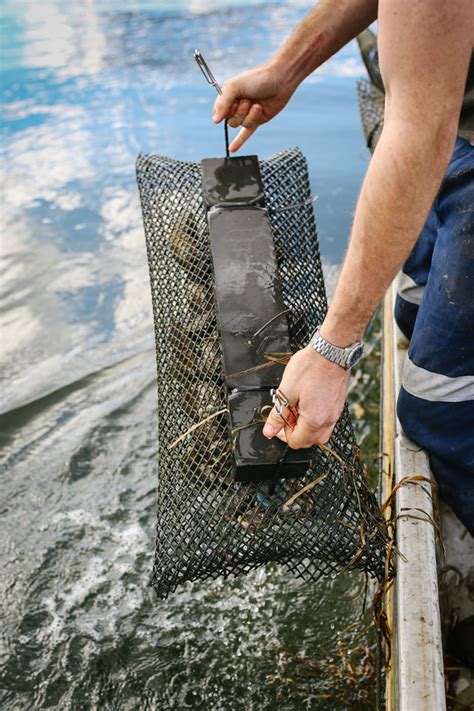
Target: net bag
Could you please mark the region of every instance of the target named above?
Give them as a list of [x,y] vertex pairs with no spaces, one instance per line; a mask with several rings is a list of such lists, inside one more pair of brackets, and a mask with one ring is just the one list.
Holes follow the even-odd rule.
[[357,37],[357,39],[361,55],[369,75],[369,80],[359,79],[356,86],[362,125],[366,139],[367,145],[371,152],[374,151],[383,129],[384,119],[385,92],[379,66],[377,43],[377,36],[370,30],[366,30]]
[[[306,450],[309,462],[299,476],[282,479],[278,474],[262,481],[240,482],[235,478],[235,429],[230,421],[223,355],[222,328],[218,312],[215,275],[200,165],[144,154],[137,159],[137,178],[142,208],[150,275],[156,347],[159,433],[156,552],[151,584],[162,599],[184,582],[246,573],[268,562],[278,562],[300,578],[313,581],[346,568],[357,568],[382,581],[384,575],[387,532],[374,495],[369,491],[346,407],[328,444]],[[325,314],[327,305],[306,163],[300,150],[291,148],[259,163],[275,255],[278,286],[285,306],[291,352],[304,347]],[[283,371],[284,359],[262,353],[262,368],[269,362]],[[262,429],[262,419],[256,412],[253,421],[240,430]]]

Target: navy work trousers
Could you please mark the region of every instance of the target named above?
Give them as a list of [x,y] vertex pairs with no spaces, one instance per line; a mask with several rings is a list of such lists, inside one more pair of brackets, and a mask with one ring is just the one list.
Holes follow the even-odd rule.
[[474,537],[474,147],[464,139],[458,138],[449,166],[424,228],[402,271],[395,309],[395,317],[400,328],[410,341],[397,408],[398,416],[405,432],[412,440],[426,450],[442,497],[451,507]]

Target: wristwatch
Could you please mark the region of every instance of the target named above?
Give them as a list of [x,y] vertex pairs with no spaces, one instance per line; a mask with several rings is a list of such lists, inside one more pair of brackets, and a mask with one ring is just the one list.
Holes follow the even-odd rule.
[[327,359],[337,364],[347,370],[356,365],[364,355],[364,346],[362,342],[357,342],[345,348],[337,347],[325,340],[320,334],[321,324],[317,329],[310,341],[310,344],[313,349]]

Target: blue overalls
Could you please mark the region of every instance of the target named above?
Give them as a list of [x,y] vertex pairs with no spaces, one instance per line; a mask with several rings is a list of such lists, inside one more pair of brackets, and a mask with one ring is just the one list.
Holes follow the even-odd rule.
[[474,148],[466,139],[458,138],[448,169],[422,232],[403,269],[395,309],[395,316],[400,329],[410,340],[397,407],[398,416],[405,432],[412,440],[427,451],[432,471],[438,483],[441,496],[451,507],[474,537]]

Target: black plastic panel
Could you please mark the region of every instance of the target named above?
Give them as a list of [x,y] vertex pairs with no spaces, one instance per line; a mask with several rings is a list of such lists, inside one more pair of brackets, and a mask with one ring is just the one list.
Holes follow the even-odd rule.
[[271,403],[270,389],[279,386],[285,365],[269,360],[276,354],[287,354],[291,352],[287,312],[281,291],[271,226],[264,204],[263,191],[258,160],[255,156],[202,160],[204,198],[207,205],[219,324],[224,356],[224,378],[227,385],[227,401],[232,432],[236,480],[254,482],[267,479],[304,476],[310,462],[310,450],[293,451],[278,439],[269,440],[263,437],[260,411],[263,406]]
[[236,470],[235,477],[237,481],[256,482],[262,480],[276,478],[289,478],[302,476],[309,467],[310,462],[308,450],[292,450],[277,438],[269,440],[262,435],[262,424],[252,424],[260,419],[259,414],[263,406],[271,404],[270,392],[266,390],[254,390],[231,393],[228,398],[231,426],[234,433],[233,441]]
[[265,356],[272,353],[290,353],[290,344],[286,309],[278,284],[274,248],[269,221],[265,211],[257,208],[219,208],[209,212],[209,221],[218,308],[225,363],[225,377],[229,387],[276,387],[280,381],[283,367],[271,364]]
[[257,156],[240,156],[236,157],[203,159],[201,163],[203,182],[204,199],[208,208],[225,203],[229,206],[233,204],[256,205],[264,206],[264,193]]

